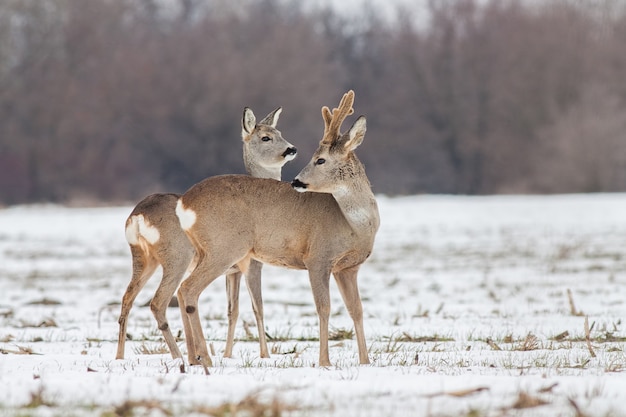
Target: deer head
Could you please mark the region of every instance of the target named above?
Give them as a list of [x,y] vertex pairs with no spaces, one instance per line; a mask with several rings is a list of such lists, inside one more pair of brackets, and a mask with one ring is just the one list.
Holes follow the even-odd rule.
[[296,190],[302,192],[309,191],[336,194],[345,192],[363,180],[367,181],[363,166],[353,152],[362,143],[366,130],[366,120],[364,116],[360,116],[354,123],[347,133],[341,134],[340,129],[342,124],[346,117],[354,112],[352,107],[354,100],[354,93],[351,89],[342,98],[338,107],[331,112],[329,108],[325,106],[321,109],[325,125],[323,137],[309,164],[293,180],[292,185]]
[[280,181],[280,170],[285,163],[295,158],[298,150],[283,138],[281,133],[276,127],[280,115],[282,111],[281,107],[276,109],[259,122],[257,124],[255,116],[251,109],[246,107],[243,112],[242,123],[242,134],[244,161],[248,173],[254,176],[259,177],[273,178]]

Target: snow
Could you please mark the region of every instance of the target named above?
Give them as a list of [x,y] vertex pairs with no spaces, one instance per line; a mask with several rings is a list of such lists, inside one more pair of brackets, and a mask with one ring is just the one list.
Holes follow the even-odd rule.
[[[208,376],[201,367],[186,367],[182,374],[179,363],[160,350],[164,345],[149,308],[144,306],[156,289],[160,272],[146,285],[130,314],[125,359],[115,360],[120,300],[131,275],[131,261],[123,227],[132,207],[70,208],[55,206],[20,206],[0,210],[0,346],[0,416],[23,414],[42,416],[124,415],[126,406],[139,415],[220,415],[217,408],[225,404],[240,412],[255,398],[257,406],[278,407],[284,415],[331,416],[575,416],[626,416],[626,330],[626,194],[597,194],[589,195],[469,197],[461,196],[415,196],[396,198],[377,196],[382,222],[371,258],[362,266],[359,278],[371,366],[359,366],[356,340],[331,340],[331,368],[318,367],[317,319],[306,272],[265,267],[263,277],[264,310],[272,358],[260,360],[258,343],[249,337],[242,321],[256,334],[249,296],[242,290],[234,358],[222,358],[226,334],[226,297],[224,279],[217,280],[203,293],[199,307],[206,336],[216,355]],[[331,284],[331,332],[353,329],[335,284]],[[182,328],[178,308],[169,308],[168,316],[174,335]],[[589,324],[592,355],[585,339],[585,318]]]

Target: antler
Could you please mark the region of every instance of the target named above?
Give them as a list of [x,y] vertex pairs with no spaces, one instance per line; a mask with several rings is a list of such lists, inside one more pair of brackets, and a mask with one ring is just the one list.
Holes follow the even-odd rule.
[[330,143],[337,139],[340,135],[340,129],[341,125],[347,116],[351,115],[355,111],[352,107],[354,102],[354,91],[352,89],[343,95],[338,108],[333,109],[332,113],[327,106],[322,106],[322,114],[325,124],[324,135],[322,141],[324,143]]

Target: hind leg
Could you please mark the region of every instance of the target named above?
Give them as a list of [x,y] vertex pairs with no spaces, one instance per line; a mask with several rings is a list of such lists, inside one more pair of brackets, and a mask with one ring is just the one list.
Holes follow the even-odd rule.
[[186,335],[190,364],[200,364],[204,366],[212,366],[212,361],[208,353],[207,345],[204,336],[198,308],[198,302],[201,292],[212,282],[218,277],[226,272],[235,262],[231,259],[211,259],[207,256],[201,256],[197,266],[188,278],[184,280],[179,289],[179,301],[182,301],[181,306],[189,321],[190,333]]
[[191,260],[192,256],[181,256],[184,254],[178,253],[178,258],[173,260],[171,259],[164,259],[162,263],[163,267],[163,278],[150,304],[153,314],[162,333],[166,343],[174,359],[182,359],[182,355],[172,334],[166,315],[167,308]]
[[127,327],[127,320],[134,301],[138,294],[152,275],[158,266],[156,259],[143,252],[140,247],[131,245],[132,265],[133,272],[131,280],[123,296],[120,316],[118,321],[119,323],[118,346],[117,348],[116,359],[124,359],[125,344]]

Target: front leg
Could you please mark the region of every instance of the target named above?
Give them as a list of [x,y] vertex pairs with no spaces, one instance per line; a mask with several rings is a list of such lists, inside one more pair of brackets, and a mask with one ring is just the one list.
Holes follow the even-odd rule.
[[319,366],[331,366],[329,355],[329,349],[328,345],[329,331],[330,301],[329,288],[330,268],[325,267],[309,268],[309,277],[319,320],[319,337],[320,343]]
[[261,287],[261,273],[263,264],[257,260],[252,260],[245,276],[246,280],[246,285],[248,289],[251,299],[253,311],[255,315],[259,340],[261,358],[268,358],[270,357],[267,345],[265,332],[262,294]]
[[358,267],[354,267],[343,271],[334,272],[334,276],[345,304],[354,324],[359,353],[360,364],[370,364],[368,356],[365,338],[364,334],[362,305],[359,293],[357,282]]
[[228,319],[228,328],[226,345],[224,355],[224,357],[231,358],[232,356],[232,351],[234,343],[234,335],[239,313],[239,296],[241,277],[241,272],[236,272],[234,273],[230,273],[226,275],[226,286],[228,301],[228,309],[227,313]]

